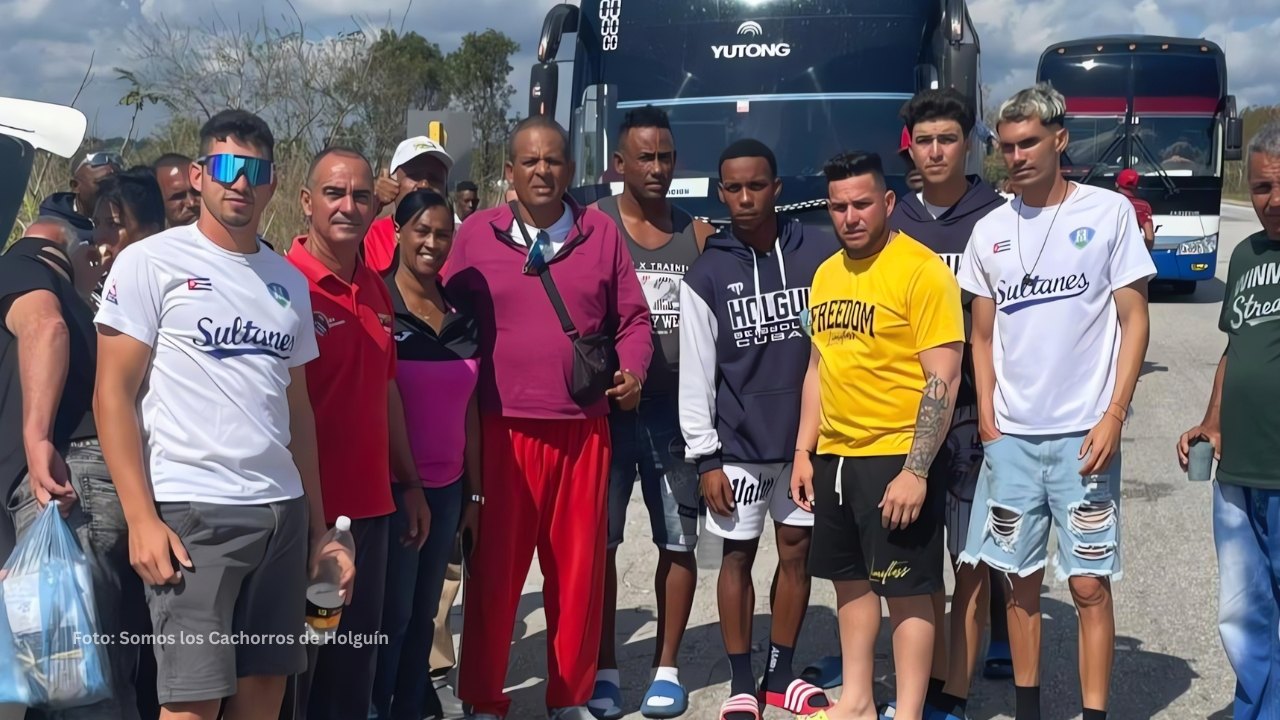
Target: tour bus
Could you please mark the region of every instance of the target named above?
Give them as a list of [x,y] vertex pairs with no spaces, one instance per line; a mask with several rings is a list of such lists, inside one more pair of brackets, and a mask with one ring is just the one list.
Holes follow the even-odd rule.
[[1215,276],[1224,163],[1242,158],[1242,126],[1228,88],[1225,58],[1220,46],[1203,39],[1133,35],[1086,38],[1052,45],[1041,55],[1037,79],[1049,82],[1067,98],[1066,128],[1071,133],[1062,168],[1069,179],[1113,189],[1118,172],[1132,167],[1141,176],[1136,195],[1152,204],[1156,229],[1154,253],[1158,281],[1172,281],[1176,292],[1192,294],[1198,282]]
[[[572,193],[586,203],[621,191],[620,179],[611,167],[617,128],[626,110],[650,104],[668,111],[679,154],[670,196],[691,214],[719,223],[728,217],[716,194],[719,154],[734,140],[750,137],[763,141],[775,151],[783,184],[780,208],[829,233],[823,163],[841,150],[874,150],[882,156],[891,188],[903,190],[906,167],[898,155],[903,126],[898,113],[918,88],[954,87],[962,92],[980,117],[979,42],[964,0],[625,0],[581,0],[580,5],[558,4],[546,16],[530,87],[530,113],[555,117],[559,83],[557,54],[564,35],[574,34],[567,116],[576,168]],[[986,143],[975,142],[969,162],[971,172],[979,173]]]

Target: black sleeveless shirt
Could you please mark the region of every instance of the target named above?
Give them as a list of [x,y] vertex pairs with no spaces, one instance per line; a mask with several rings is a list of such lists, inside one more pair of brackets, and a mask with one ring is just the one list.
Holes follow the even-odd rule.
[[693,217],[672,205],[672,220],[673,234],[671,240],[660,248],[651,251],[637,244],[627,231],[619,210],[617,195],[599,200],[597,207],[613,219],[630,251],[636,271],[648,302],[651,315],[654,353],[648,372],[648,378],[644,386],[643,396],[669,395],[678,390],[680,286],[684,275],[699,255]]

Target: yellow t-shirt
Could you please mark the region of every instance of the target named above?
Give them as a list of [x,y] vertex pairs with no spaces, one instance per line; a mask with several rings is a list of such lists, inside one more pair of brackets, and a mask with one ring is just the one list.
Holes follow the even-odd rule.
[[918,358],[921,351],[964,340],[960,290],[953,273],[937,254],[904,233],[898,233],[877,256],[854,261],[843,250],[821,264],[812,282],[809,323],[813,341],[821,357],[819,365],[822,414],[818,453],[853,457],[909,454],[926,379]]

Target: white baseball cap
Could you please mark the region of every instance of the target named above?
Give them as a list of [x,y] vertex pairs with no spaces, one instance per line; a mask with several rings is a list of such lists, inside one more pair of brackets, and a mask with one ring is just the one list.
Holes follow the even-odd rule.
[[422,155],[428,155],[434,157],[444,164],[447,171],[452,169],[453,159],[440,144],[425,136],[417,136],[401,142],[393,155],[389,171],[394,174],[401,166]]

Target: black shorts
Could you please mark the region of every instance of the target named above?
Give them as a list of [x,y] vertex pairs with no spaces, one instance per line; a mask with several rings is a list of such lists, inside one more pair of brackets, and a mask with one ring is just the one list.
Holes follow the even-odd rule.
[[[929,594],[943,588],[942,490],[932,481],[920,517],[908,527],[891,531],[882,527],[880,503],[889,484],[902,470],[906,456],[848,457],[817,454],[814,458],[814,525],[808,569],[812,576],[837,581],[870,581],[873,591],[883,597],[905,597]],[[836,481],[841,482],[842,494],[836,492]]]

